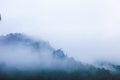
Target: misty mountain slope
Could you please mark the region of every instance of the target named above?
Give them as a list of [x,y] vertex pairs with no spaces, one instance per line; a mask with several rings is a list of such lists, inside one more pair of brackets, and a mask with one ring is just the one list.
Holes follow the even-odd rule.
[[[37,41],[27,36],[19,33],[12,34],[12,33],[5,36],[2,36],[0,37],[0,42],[1,44],[9,46],[8,45],[18,45],[21,44],[27,47],[28,46],[28,47],[30,46],[31,47],[37,50],[40,50],[40,48],[47,49],[47,50],[50,50],[53,51],[53,48],[49,45],[49,43],[46,42],[41,40],[40,41]],[[42,49],[41,50],[42,50]]]
[[[1,54],[0,55],[1,57],[0,62],[2,62],[9,66],[18,68],[19,69],[30,69],[28,68],[33,69],[40,69],[38,68],[42,69],[45,68],[50,69],[48,68],[53,69],[71,69],[69,70],[74,69],[78,69],[80,65],[83,69],[84,68],[82,64],[78,62],[77,62],[73,59],[72,58],[68,58],[61,49],[56,50],[52,47],[51,47],[49,43],[42,40],[37,41],[37,40],[34,39],[23,34],[17,33],[13,34],[12,32],[11,34],[9,34],[5,36],[0,36],[0,49],[1,47],[0,52]],[[33,64],[34,66],[34,67],[32,66]]]
[[103,68],[110,71],[114,74],[120,74],[120,65],[119,65],[112,63],[104,61],[100,61],[102,62],[98,62],[97,65],[99,68]]
[[[72,58],[67,57],[65,53],[60,49],[56,49],[52,47],[49,43],[42,40],[39,40],[39,41],[32,38],[23,34],[17,33],[12,33],[4,36],[0,36],[0,80],[120,80],[119,74],[112,74],[110,70],[105,69],[104,67],[100,68],[97,68],[91,65],[76,61]],[[116,66],[116,69],[119,69],[119,66],[114,65],[115,68]]]

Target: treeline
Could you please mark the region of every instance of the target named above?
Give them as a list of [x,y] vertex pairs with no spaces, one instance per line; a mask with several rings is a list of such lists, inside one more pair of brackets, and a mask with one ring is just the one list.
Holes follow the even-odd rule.
[[16,69],[17,70],[13,69],[3,70],[1,68],[0,73],[0,80],[120,80],[120,74],[114,74],[109,71],[109,70],[102,69],[96,68],[98,69],[83,70],[68,71],[60,70],[43,70],[39,71],[39,70],[24,71],[20,71]]

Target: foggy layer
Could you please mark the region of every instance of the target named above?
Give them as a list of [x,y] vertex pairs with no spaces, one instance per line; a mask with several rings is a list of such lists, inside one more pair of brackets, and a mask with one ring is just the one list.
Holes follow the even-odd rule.
[[38,41],[33,38],[19,34],[15,33],[17,34],[9,34],[5,36],[1,36],[0,39],[0,64],[6,67],[11,68],[15,68],[19,70],[45,70],[43,69],[48,70],[46,69],[55,70],[70,70],[74,69],[72,70],[79,69],[77,68],[81,65],[77,63],[79,62],[75,62],[74,59],[66,57],[64,53],[59,50],[56,50],[50,46],[50,44],[44,41],[40,40],[40,42],[38,39]]

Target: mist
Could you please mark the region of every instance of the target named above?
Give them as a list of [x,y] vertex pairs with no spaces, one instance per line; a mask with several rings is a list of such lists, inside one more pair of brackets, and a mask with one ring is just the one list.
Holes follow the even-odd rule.
[[5,34],[18,32],[19,33],[23,33],[32,36],[39,39],[41,38],[50,42],[51,45],[56,48],[62,48],[63,51],[70,57],[74,57],[76,60],[88,63],[93,63],[97,61],[102,61],[100,60],[111,62],[116,64],[120,64],[119,54],[120,52],[119,48],[120,42],[120,38],[119,40],[120,34],[120,23],[119,25],[120,17],[120,7],[119,3],[120,3],[118,0],[99,0],[101,1],[93,0],[43,0],[45,1],[37,0],[25,0],[27,1],[21,0],[10,0],[12,1],[6,0],[1,0],[0,3],[0,12],[1,16],[0,27],[0,33],[1,35]]
[[[41,40],[37,40],[32,37],[29,37],[22,34],[16,33],[12,34],[12,33],[5,36],[1,36],[0,39],[0,64],[8,68],[4,68],[2,69],[7,69],[12,68],[24,71],[29,70],[27,71],[38,70],[65,70],[67,71],[79,69],[78,68],[78,63],[73,60],[75,59],[69,58],[61,51],[63,50],[56,50],[52,47],[51,46],[48,42]],[[77,66],[75,66],[76,64]]]

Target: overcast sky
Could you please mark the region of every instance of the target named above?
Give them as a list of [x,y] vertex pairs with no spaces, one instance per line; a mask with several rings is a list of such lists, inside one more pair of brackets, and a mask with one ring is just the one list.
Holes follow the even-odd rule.
[[99,60],[99,59],[120,63],[120,58],[119,60],[120,54],[120,1],[118,0],[0,0],[0,12],[2,16],[2,20],[0,23],[0,34],[5,34],[17,32],[24,33],[28,35],[34,36],[38,38],[41,38],[50,42],[51,45],[57,49],[58,48],[62,48],[68,56],[74,57],[75,59],[86,62],[91,62],[95,60]]

